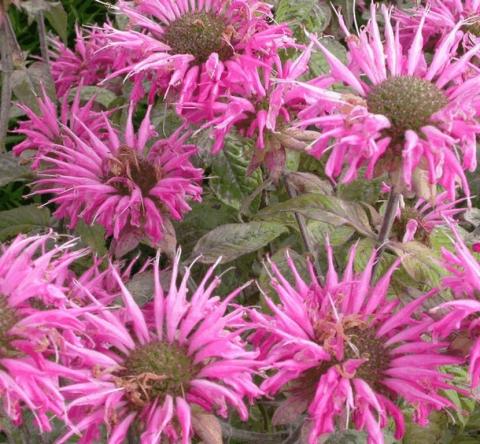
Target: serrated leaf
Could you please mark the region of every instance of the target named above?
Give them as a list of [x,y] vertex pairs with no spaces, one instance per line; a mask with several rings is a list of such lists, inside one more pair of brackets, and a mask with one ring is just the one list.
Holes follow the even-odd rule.
[[45,12],[45,17],[53,28],[66,44],[68,36],[67,30],[68,16],[63,7],[61,2],[49,2],[50,6]]
[[[80,90],[80,99],[86,101],[87,101],[94,97],[94,101],[102,106],[107,109],[111,108],[112,103],[116,101],[117,97],[116,94],[109,90],[108,89],[96,86],[82,86]],[[69,92],[69,100],[72,101],[77,94],[78,88],[72,88]]]
[[263,209],[257,213],[257,217],[268,221],[270,217],[287,212],[297,212],[308,218],[321,221],[336,226],[349,225],[356,229],[358,232],[367,236],[375,236],[370,226],[368,216],[364,208],[359,204],[355,202],[344,201],[335,197],[312,193],[302,195]]
[[7,152],[8,153],[0,153],[0,187],[8,184],[11,182],[24,179],[31,175],[30,170],[23,166],[19,164],[18,159],[14,157],[11,153]]
[[5,211],[0,211],[0,241],[3,241],[20,233],[27,233],[48,227],[50,223],[50,211],[46,208],[40,208],[35,205],[28,205]]
[[105,243],[105,228],[97,224],[92,225],[88,225],[82,220],[80,220],[76,228],[76,232],[80,237],[83,242],[90,247],[93,251],[102,256],[107,253],[107,249]]
[[226,140],[224,148],[220,153],[212,158],[211,169],[212,178],[209,185],[219,200],[237,210],[240,210],[242,203],[262,182],[262,172],[258,169],[249,176],[247,176],[247,170],[250,162],[249,157],[246,152],[246,148],[249,142],[245,140],[229,136]]
[[263,247],[284,233],[288,231],[285,226],[277,223],[267,222],[251,222],[243,224],[227,224],[216,228],[202,237],[197,243],[192,253],[192,257],[202,256],[198,259],[203,263],[213,263],[220,257],[222,257],[222,263],[227,263],[241,256],[255,251]]

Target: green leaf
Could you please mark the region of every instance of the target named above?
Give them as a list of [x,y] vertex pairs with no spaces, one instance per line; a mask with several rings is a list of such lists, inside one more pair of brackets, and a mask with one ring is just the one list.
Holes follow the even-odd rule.
[[46,208],[40,208],[34,205],[20,207],[10,210],[0,212],[0,241],[3,241],[20,233],[28,233],[37,230],[44,229],[50,225],[50,211]]
[[324,246],[326,236],[328,236],[330,243],[333,247],[342,245],[346,244],[348,240],[352,237],[355,232],[354,228],[348,225],[344,225],[337,227],[324,222],[312,220],[308,222],[307,226],[310,233],[315,242],[320,246]]
[[50,6],[45,12],[45,17],[48,21],[52,27],[66,44],[68,35],[67,29],[67,25],[68,19],[67,14],[64,9],[61,2],[49,2]]
[[326,3],[321,3],[317,0],[280,0],[276,9],[275,17],[278,22],[288,22],[297,36],[305,42],[305,35],[303,32],[303,26],[310,32],[320,33],[326,29],[332,17],[332,12],[330,6]]
[[359,204],[355,202],[344,201],[332,196],[327,196],[315,193],[311,193],[302,195],[263,209],[257,213],[257,217],[268,220],[273,216],[287,212],[296,212],[301,214],[308,218],[321,221],[330,224],[334,226],[349,225],[362,234],[372,237],[374,234],[370,226],[368,216],[364,208]]
[[29,169],[19,164],[18,159],[14,157],[11,153],[7,152],[8,153],[0,153],[0,187],[8,184],[11,182],[21,180],[28,178],[31,174]]
[[[116,94],[109,90],[108,89],[96,86],[82,86],[80,92],[80,100],[87,101],[94,97],[94,101],[102,106],[107,109],[111,108],[113,102],[115,102],[117,98]],[[69,92],[69,100],[72,101],[75,97],[79,88],[72,88]]]
[[192,211],[186,214],[183,220],[174,224],[176,229],[178,242],[182,247],[183,254],[189,255],[200,237],[209,232],[218,226],[230,223],[237,222],[235,210],[223,204],[211,195],[206,194],[203,198],[203,202],[199,203],[195,202],[191,203]]
[[20,3],[20,7],[27,13],[29,22],[30,23],[37,18],[40,13],[43,13],[45,17],[54,30],[55,30],[66,44],[68,35],[67,30],[67,26],[68,16],[63,7],[61,2],[42,0],[24,0]]
[[[219,154],[213,157],[211,166],[213,178],[210,181],[210,186],[213,191],[219,200],[237,210],[240,210],[242,203],[262,182],[262,174],[259,168],[248,177],[247,172],[250,157],[247,153],[249,141],[230,136],[226,139],[224,148]],[[257,205],[260,199],[256,199]]]
[[205,263],[214,263],[221,255],[222,259],[222,263],[227,263],[241,256],[258,250],[289,230],[285,226],[277,223],[265,222],[252,222],[243,224],[229,224],[220,226],[205,235],[199,240],[194,249],[192,254],[192,258],[200,256],[200,262]]
[[380,196],[381,184],[384,179],[382,176],[378,178],[369,180],[365,179],[359,179],[347,184],[339,184],[337,190],[337,196],[342,199],[347,200],[375,204]]
[[76,228],[76,233],[80,236],[81,240],[95,252],[101,256],[105,255],[107,253],[107,249],[105,243],[105,230],[102,226],[97,224],[91,225],[87,225],[84,221],[80,220]]
[[435,252],[419,242],[415,241],[404,243],[392,242],[391,247],[402,260],[402,266],[413,280],[420,283],[424,283],[433,288],[439,285],[444,272],[438,257]]
[[421,426],[410,421],[407,421],[406,426],[406,431],[402,441],[405,444],[440,444],[446,442],[449,434],[448,425],[448,415],[444,412],[433,411],[429,417],[429,423],[425,426]]
[[50,99],[56,102],[56,95],[54,83],[50,73],[49,67],[43,62],[34,62],[27,68],[23,67],[14,71],[12,74],[12,88],[15,96],[19,102],[27,106],[35,112],[40,113],[37,97],[42,96],[42,89],[44,89]]
[[345,430],[347,431],[336,432],[329,435],[324,444],[364,444],[367,442],[367,438],[366,433],[354,430]]

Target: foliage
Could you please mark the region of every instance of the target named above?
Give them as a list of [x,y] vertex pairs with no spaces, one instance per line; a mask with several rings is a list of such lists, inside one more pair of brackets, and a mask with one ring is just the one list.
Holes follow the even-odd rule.
[[[307,278],[309,262],[320,276],[330,263],[324,248],[327,243],[333,248],[335,265],[340,271],[347,265],[349,249],[356,248],[354,271],[360,272],[366,269],[372,254],[378,254],[372,281],[377,282],[392,266],[396,266],[388,293],[402,304],[424,292],[441,287],[447,272],[441,258],[447,249],[453,251],[455,243],[452,226],[442,221],[423,238],[403,239],[399,219],[405,208],[412,210],[418,202],[411,192],[403,192],[402,207],[389,215],[385,201],[388,195],[382,185],[387,179],[387,173],[368,179],[361,177],[347,183],[337,183],[325,174],[325,159],[309,157],[309,148],[287,150],[280,175],[270,177],[266,162],[253,163],[255,155],[265,161],[268,149],[278,148],[278,139],[311,144],[283,133],[288,122],[283,122],[266,139],[266,146],[259,150],[256,139],[246,135],[243,127],[227,134],[223,149],[215,155],[209,152],[216,135],[196,125],[188,129],[188,142],[200,147],[193,163],[204,171],[202,202],[188,202],[189,210],[182,219],[172,217],[162,228],[170,235],[163,244],[155,245],[140,235],[121,255],[122,266],[133,263],[127,287],[141,306],[149,303],[155,290],[152,284],[153,272],[142,265],[154,259],[156,247],[160,247],[162,265],[170,266],[176,247],[181,249],[182,267],[196,264],[191,273],[194,281],[202,276],[212,263],[223,278],[217,294],[224,296],[248,281],[257,281],[241,291],[236,304],[261,306],[264,312],[271,312],[262,295],[269,295],[275,303],[280,299],[271,286],[272,276],[267,260],[272,260],[291,283],[295,278],[288,264],[290,257],[302,277]],[[71,48],[75,42],[75,25],[101,25],[111,18],[109,9],[99,2],[79,0],[29,0],[8,8],[8,15],[16,37],[13,70],[11,77],[12,100],[40,113],[39,98],[44,92],[59,106],[50,64],[41,58],[41,44],[37,30],[39,16],[45,21],[49,35],[56,35]],[[0,242],[6,243],[19,234],[34,234],[54,230],[62,235],[78,238],[78,245],[103,258],[102,268],[112,259],[116,243],[97,220],[89,225],[81,219],[74,229],[52,217],[56,207],[48,195],[33,195],[31,186],[38,176],[27,165],[28,152],[19,159],[10,152],[24,138],[13,130],[28,117],[18,108],[12,106],[9,110],[9,133],[5,138],[6,152],[0,152]],[[275,21],[288,23],[296,40],[305,45],[313,34],[341,62],[348,63],[347,49],[336,15],[341,9],[347,27],[354,34],[355,23],[362,25],[369,16],[365,9],[348,0],[329,2],[321,0],[279,0],[274,3]],[[385,431],[384,442],[413,444],[425,442],[471,444],[480,440],[480,410],[476,401],[454,391],[446,391],[446,396],[458,408],[454,414],[434,411],[426,428],[415,424],[413,411],[407,410],[406,433],[402,440],[394,440],[391,426]],[[249,423],[244,424],[234,414],[223,424],[202,410],[193,418],[204,444],[218,443],[222,433],[233,443],[251,442],[263,435],[266,443],[299,434],[299,443],[306,442],[306,429],[293,423],[287,427],[272,424],[274,408],[283,398],[264,400],[251,406]],[[130,86],[119,81],[116,90],[103,84],[73,87],[67,97],[69,103],[75,102],[78,91],[82,105],[92,99],[94,110],[107,114],[119,129],[128,121]],[[151,110],[152,124],[157,135],[168,137],[184,123],[167,103],[168,94],[158,94]],[[475,191],[472,209],[456,215],[459,230],[469,247],[480,239],[479,196]],[[366,433],[355,431],[346,417],[347,430],[335,430],[322,443],[366,443]],[[322,51],[314,51],[304,81],[330,73],[331,65]],[[444,369],[462,386],[469,384],[465,365]],[[135,110],[133,121],[137,131],[150,102],[144,99]],[[453,296],[444,288],[429,305],[434,306]],[[473,190],[479,189],[478,173],[471,173],[468,178]],[[281,53],[282,61],[291,59],[299,53],[290,48]],[[389,217],[393,225],[382,242],[381,233]],[[350,93],[345,86],[336,84],[331,90]],[[165,288],[171,276],[168,271],[162,278]],[[0,424],[6,435],[12,424]],[[457,201],[454,208],[462,208],[465,202]],[[87,259],[80,267],[90,265]]]

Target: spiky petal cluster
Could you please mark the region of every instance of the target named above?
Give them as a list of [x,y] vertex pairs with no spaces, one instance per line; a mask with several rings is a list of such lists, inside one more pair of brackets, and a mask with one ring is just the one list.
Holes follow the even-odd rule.
[[59,388],[59,376],[70,373],[53,359],[63,345],[60,332],[83,329],[83,324],[77,319],[78,313],[72,310],[67,309],[68,301],[61,283],[68,278],[69,266],[83,252],[70,252],[72,243],[47,248],[47,244],[56,243],[52,235],[28,237],[19,236],[8,246],[0,247],[0,384],[3,412],[17,425],[21,423],[24,409],[32,413],[39,428],[43,432],[52,430],[48,414],[64,417],[64,401]]
[[80,85],[89,86],[93,86],[97,85],[104,80],[108,75],[122,67],[125,62],[124,58],[118,57],[119,54],[114,50],[101,50],[106,46],[105,32],[102,28],[87,30],[83,28],[76,27],[76,35],[75,46],[73,50],[67,47],[60,39],[56,38],[51,40],[52,49],[51,52],[51,71],[58,97],[64,97],[71,88],[79,87]]
[[[283,47],[290,42],[288,27],[270,22],[270,8],[266,3],[249,0],[214,0],[210,1],[196,0],[141,0],[133,2],[118,1],[118,10],[127,16],[132,29],[124,31],[110,28],[109,39],[109,47],[121,48],[128,56],[133,56],[138,61],[116,72],[115,75],[124,74],[131,76],[137,76],[136,83],[142,82],[146,78],[153,82],[153,87],[173,94],[173,99],[177,106],[177,112],[182,113],[184,102],[202,103],[211,102],[228,88],[230,74],[246,71],[256,70],[259,65],[266,63],[275,55],[278,48]],[[141,89],[142,85],[136,85],[137,92]]]
[[180,220],[189,209],[187,199],[201,200],[201,189],[202,170],[193,167],[189,159],[196,151],[196,146],[184,144],[186,135],[180,135],[180,129],[167,139],[159,139],[153,130],[150,120],[150,108],[146,114],[137,133],[134,130],[132,120],[133,107],[131,107],[123,134],[118,134],[107,117],[102,115],[102,124],[109,132],[104,141],[82,123],[84,134],[80,136],[67,128],[65,130],[73,143],[56,146],[55,150],[41,158],[48,164],[41,172],[36,182],[36,193],[55,195],[50,201],[59,205],[54,215],[59,218],[68,218],[73,229],[81,218],[88,224],[96,222],[105,227],[107,234],[117,240],[135,237],[139,239],[145,237],[155,244],[159,243],[170,226],[170,220]]
[[463,355],[467,355],[469,359],[469,372],[473,386],[477,387],[480,382],[480,319],[478,315],[480,311],[480,301],[478,296],[480,289],[480,264],[478,260],[467,247],[456,229],[452,224],[451,228],[455,236],[455,252],[443,249],[443,265],[450,274],[443,279],[443,285],[447,288],[451,289],[457,300],[445,303],[434,309],[435,312],[446,314],[432,327],[441,339],[447,337],[452,341],[451,349]]
[[455,222],[454,217],[464,212],[465,208],[457,206],[466,199],[460,199],[456,201],[451,201],[445,191],[436,197],[433,203],[420,198],[412,205],[408,205],[404,203],[398,208],[397,216],[393,226],[393,232],[401,242],[408,242],[416,240],[430,246],[430,238],[435,228],[441,227]]
[[[255,152],[249,168],[252,172],[261,164],[265,164],[275,177],[277,171],[282,170],[285,162],[285,147],[291,147],[296,142],[294,148],[299,149],[298,145],[305,146],[309,144],[294,139],[290,133],[306,134],[296,130],[285,127],[291,121],[304,103],[303,93],[296,94],[296,89],[289,83],[296,80],[306,72],[311,53],[311,45],[296,59],[283,62],[279,56],[273,56],[271,64],[260,66],[250,70],[232,70],[229,77],[230,86],[228,92],[220,97],[213,103],[207,103],[198,108],[198,112],[204,115],[211,114],[204,128],[212,128],[212,136],[214,140],[211,152],[216,153],[222,149],[227,135],[235,128],[243,135],[255,139]],[[191,108],[195,108],[195,104],[185,104]]]
[[[374,285],[370,284],[375,255],[371,257],[364,271],[360,274],[354,273],[355,246],[352,250],[342,280],[337,274],[333,265],[332,248],[327,246],[329,266],[324,285],[319,283],[314,272],[310,266],[310,282],[306,282],[299,274],[291,259],[287,258],[296,285],[290,285],[275,264],[271,264],[273,272],[272,286],[280,301],[277,305],[267,296],[266,300],[273,316],[252,312],[252,317],[260,332],[252,338],[260,347],[273,372],[260,387],[272,396],[282,390],[290,394],[281,409],[287,409],[292,422],[292,408],[298,415],[307,410],[310,422],[309,444],[317,443],[320,436],[335,431],[335,418],[344,417],[351,418],[355,427],[368,433],[370,443],[383,443],[382,429],[388,426],[389,417],[396,423],[396,438],[400,439],[404,432],[404,421],[401,408],[394,402],[400,398],[415,409],[415,421],[426,425],[430,411],[451,407],[451,402],[440,395],[439,391],[448,387],[447,376],[438,370],[441,365],[458,363],[462,360],[443,354],[444,344],[434,343],[425,338],[434,320],[418,312],[429,293],[401,307],[400,300],[387,297],[389,285],[395,265]],[[283,417],[281,412],[275,416]]]
[[466,49],[479,42],[480,32],[480,2],[477,0],[432,0],[428,2],[427,13],[424,5],[419,4],[412,10],[399,10],[395,11],[395,15],[402,27],[402,37],[414,34],[421,21],[424,20],[423,32],[424,36],[427,40],[431,39],[434,46],[437,42],[439,37],[458,27],[459,22],[463,25],[457,31],[461,38]]
[[94,102],[93,98],[84,105],[80,104],[80,89],[70,105],[68,96],[62,98],[60,116],[57,110],[57,107],[44,91],[43,98],[37,98],[38,113],[23,104],[18,105],[26,113],[27,119],[19,122],[19,127],[14,131],[25,136],[25,140],[14,147],[13,151],[15,155],[19,156],[26,152],[27,157],[32,160],[32,168],[37,169],[42,158],[53,150],[59,145],[73,146],[75,143],[70,136],[70,131],[80,138],[87,137],[86,127],[99,138],[104,137],[103,119],[101,114],[93,110]]
[[[476,164],[476,136],[479,132],[476,109],[479,93],[480,75],[464,79],[470,68],[469,62],[480,47],[476,46],[464,54],[457,53],[458,40],[456,36],[460,23],[441,39],[431,61],[427,60],[424,53],[422,31],[424,20],[420,23],[412,43],[403,47],[398,38],[399,27],[394,31],[389,10],[382,5],[382,12],[385,24],[384,40],[380,33],[376,17],[376,7],[372,5],[370,22],[356,37],[343,26],[348,44],[350,63],[348,67],[317,40],[317,45],[330,63],[332,82],[343,82],[354,94],[340,94],[332,98],[332,93],[310,85],[306,86],[307,96],[313,98],[311,107],[303,112],[301,125],[318,125],[324,132],[309,152],[317,158],[328,153],[326,172],[332,179],[341,176],[341,181],[348,182],[357,177],[360,167],[366,167],[366,177],[370,178],[379,173],[390,172],[393,181],[400,189],[417,190],[423,188],[417,184],[426,173],[429,184],[440,184],[448,191],[450,199],[454,198],[456,186],[460,183],[468,195],[469,189],[464,170],[474,171]],[[324,111],[333,105],[334,111]]]
[[153,301],[141,309],[116,272],[112,270],[121,288],[124,310],[101,309],[88,316],[89,330],[96,339],[95,350],[72,350],[73,355],[83,358],[83,368],[90,371],[86,378],[63,388],[63,392],[71,399],[69,416],[75,427],[60,442],[64,442],[77,431],[93,440],[98,437],[102,424],[107,426],[109,444],[124,442],[129,430],[135,430],[141,441],[146,443],[155,442],[190,443],[195,433],[193,429],[195,410],[227,416],[228,405],[236,409],[243,420],[247,419],[248,411],[244,401],[245,396],[251,400],[261,393],[252,381],[252,376],[258,365],[255,360],[258,352],[248,351],[240,336],[245,324],[243,307],[231,307],[231,302],[242,289],[238,289],[223,299],[212,295],[220,282],[218,277],[212,279],[213,267],[209,270],[195,292],[187,298],[188,269],[178,286],[179,258],[177,254],[173,267],[169,290],[165,293],[160,282],[159,255],[154,268],[154,290]]

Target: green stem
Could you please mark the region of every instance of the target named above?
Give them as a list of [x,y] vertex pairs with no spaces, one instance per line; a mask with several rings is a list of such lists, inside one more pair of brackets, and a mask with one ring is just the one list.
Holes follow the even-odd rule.
[[0,100],[0,152],[5,151],[6,147],[6,137],[8,130],[8,126],[9,122],[12,96],[12,87],[11,80],[13,69],[13,64],[11,42],[8,21],[8,16],[5,11],[0,27],[0,56],[2,71],[2,86]]

